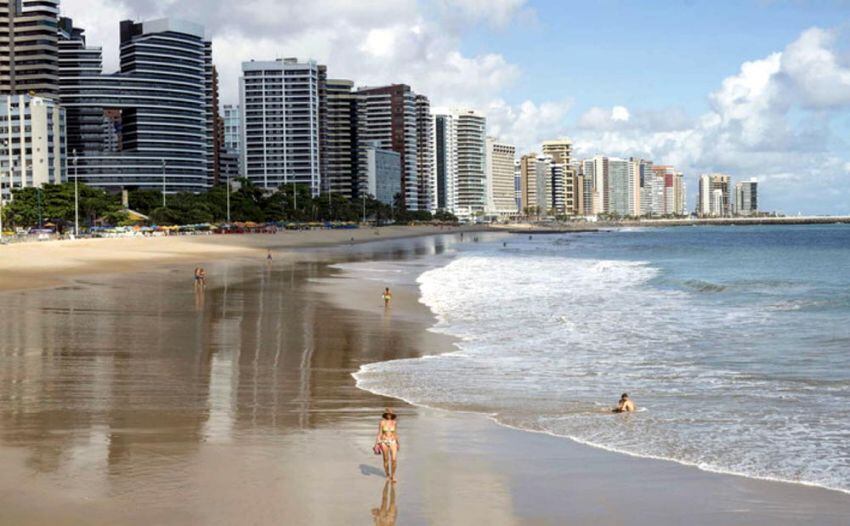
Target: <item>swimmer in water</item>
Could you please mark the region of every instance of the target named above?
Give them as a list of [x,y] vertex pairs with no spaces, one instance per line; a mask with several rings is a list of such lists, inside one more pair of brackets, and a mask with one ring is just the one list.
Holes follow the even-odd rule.
[[636,410],[635,404],[629,397],[628,393],[623,393],[618,403],[617,407],[612,410],[614,413],[633,412]]
[[385,307],[388,307],[389,304],[391,299],[392,299],[392,295],[389,288],[387,286],[384,291],[382,295],[382,297],[384,301]]

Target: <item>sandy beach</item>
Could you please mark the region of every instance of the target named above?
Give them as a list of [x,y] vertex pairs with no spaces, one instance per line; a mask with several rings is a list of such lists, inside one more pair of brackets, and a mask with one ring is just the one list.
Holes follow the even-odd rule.
[[[250,236],[76,241],[0,247],[0,354],[0,524],[257,524],[539,525],[572,524],[721,524],[736,525],[845,524],[850,513],[850,495],[823,489],[709,473],[670,462],[617,455],[560,438],[501,427],[483,416],[414,407],[358,389],[351,374],[365,363],[452,351],[453,339],[426,330],[435,322],[412,283],[396,285],[390,310],[380,304],[381,279],[365,280],[328,265],[347,261],[408,260],[449,250],[460,236],[446,231],[402,227],[372,231],[289,232],[273,236]],[[387,487],[378,458],[370,452],[380,410],[389,404],[397,410],[402,448],[398,485]],[[187,275],[197,263],[210,268],[210,286],[195,292]],[[276,255],[271,266],[263,261],[267,247]]]
[[390,227],[357,229],[284,231],[274,234],[172,236],[85,239],[19,243],[0,246],[0,290],[27,289],[59,285],[69,277],[91,274],[135,272],[149,270],[154,266],[190,262],[201,263],[224,259],[251,261],[265,257],[267,248],[279,251],[288,248],[330,246],[418,236],[454,231],[475,230],[462,227],[392,226]]

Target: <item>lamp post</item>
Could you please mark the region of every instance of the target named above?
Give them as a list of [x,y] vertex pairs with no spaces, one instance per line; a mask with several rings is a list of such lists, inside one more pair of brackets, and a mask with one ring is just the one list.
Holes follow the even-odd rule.
[[166,163],[165,159],[161,159],[162,182],[162,207],[165,208],[167,207],[166,200],[166,172],[165,174]]
[[75,225],[74,229],[75,233],[75,238],[79,238],[79,195],[78,182],[77,159],[77,152],[74,148],[72,152],[73,156],[74,178],[75,200]]
[[[3,204],[2,181],[2,173],[0,173],[0,244],[3,240]],[[8,139],[2,139],[2,143],[4,147],[8,146]],[[10,182],[11,180],[11,162],[8,168],[10,175]],[[11,184],[10,186],[10,192],[11,190]]]
[[231,184],[230,179],[230,175],[229,170],[227,174],[226,191],[226,211],[227,223],[229,224],[231,223],[230,200]]

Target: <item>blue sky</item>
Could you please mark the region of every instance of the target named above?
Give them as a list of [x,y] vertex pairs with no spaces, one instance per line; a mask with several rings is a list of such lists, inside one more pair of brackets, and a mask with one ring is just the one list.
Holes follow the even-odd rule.
[[735,74],[744,61],[760,58],[783,48],[804,30],[813,26],[842,28],[850,23],[850,2],[832,1],[811,2],[725,1],[685,1],[681,2],[602,0],[587,2],[541,0],[528,2],[535,12],[534,21],[498,28],[480,25],[463,39],[462,49],[470,55],[497,50],[512,63],[519,64],[525,74],[533,76],[535,70],[545,71],[545,77],[536,82],[524,82],[506,91],[506,99],[515,103],[529,98],[538,100],[555,99],[566,94],[574,98],[577,113],[592,106],[633,105],[662,108],[676,106],[695,114],[707,110],[707,94],[715,89],[723,78]]
[[577,156],[637,156],[676,166],[685,173],[692,205],[699,173],[725,172],[737,180],[758,177],[763,208],[788,213],[850,213],[850,0],[784,2],[767,0],[661,2],[657,1],[448,0],[188,0],[62,0],[61,11],[87,30],[89,44],[103,46],[106,70],[117,67],[118,22],[123,19],[145,20],[165,16],[181,17],[204,24],[213,42],[214,60],[221,76],[221,98],[226,104],[235,102],[242,60],[284,57],[313,58],[327,65],[330,77],[352,79],[359,85],[406,83],[430,98],[435,109],[458,107],[478,109],[487,115],[489,133],[514,144],[524,153],[536,150],[542,140],[570,136]]

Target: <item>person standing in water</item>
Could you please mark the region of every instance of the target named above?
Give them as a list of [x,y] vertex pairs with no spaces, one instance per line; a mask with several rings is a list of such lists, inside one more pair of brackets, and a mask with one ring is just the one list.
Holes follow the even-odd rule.
[[392,299],[392,295],[389,288],[387,286],[384,291],[382,295],[385,307],[388,307],[391,299]]
[[396,415],[390,408],[386,408],[379,423],[375,446],[380,446],[383,459],[383,463],[386,477],[394,483],[396,482],[395,474],[397,467],[397,457],[400,446],[398,438],[397,429]]
[[268,263],[272,263],[273,259],[272,254],[270,249],[269,248],[267,255],[267,261]]
[[618,403],[617,407],[611,410],[616,413],[633,412],[636,410],[636,406],[627,393],[623,393]]

